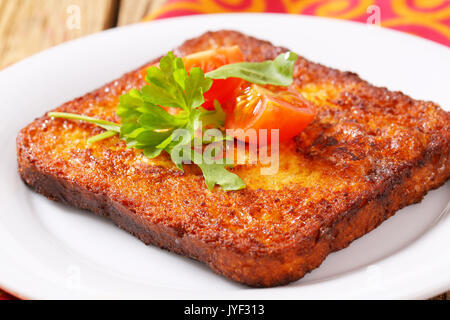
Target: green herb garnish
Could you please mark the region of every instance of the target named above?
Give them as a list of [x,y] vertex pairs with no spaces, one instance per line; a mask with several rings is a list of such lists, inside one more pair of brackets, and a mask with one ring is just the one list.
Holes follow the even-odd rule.
[[263,85],[269,84],[279,86],[289,86],[293,81],[293,75],[294,65],[297,59],[297,55],[292,52],[289,52],[278,55],[274,60],[270,60],[258,63],[246,62],[237,63],[225,65],[207,73],[206,76],[215,79],[224,79],[232,77],[240,78],[252,83]]
[[[210,89],[213,79],[224,79],[230,77],[238,77],[253,83],[286,86],[291,84],[293,80],[293,67],[298,55],[291,52],[280,54],[275,60],[256,63],[245,62],[225,65],[210,72],[205,75],[200,68],[192,68],[188,73],[185,68],[182,59],[175,56],[170,52],[160,60],[159,67],[152,66],[147,69],[146,81],[148,84],[139,89],[133,89],[122,95],[116,113],[122,119],[120,124],[76,114],[57,112],[49,112],[50,117],[80,120],[95,124],[107,131],[88,139],[88,143],[93,143],[119,134],[121,139],[125,141],[129,148],[143,149],[145,157],[153,158],[166,151],[179,169],[183,171],[183,163],[193,163],[199,166],[203,173],[207,187],[211,189],[217,184],[225,190],[237,190],[245,188],[245,184],[240,177],[226,169],[229,165],[222,159],[212,161],[199,151],[191,147],[195,141],[197,132],[209,128],[222,128],[225,120],[225,114],[216,100],[214,111],[207,111],[200,106],[204,103],[204,93]],[[175,115],[171,114],[159,106],[177,108],[182,109]],[[229,138],[225,136],[224,140]]]

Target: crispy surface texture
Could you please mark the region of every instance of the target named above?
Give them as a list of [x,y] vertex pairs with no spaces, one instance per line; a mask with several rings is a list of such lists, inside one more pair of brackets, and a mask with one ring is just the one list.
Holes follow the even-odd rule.
[[[184,173],[177,170],[164,154],[150,161],[139,151],[126,148],[124,142],[116,137],[87,146],[86,139],[103,131],[92,125],[71,120],[51,119],[45,115],[22,129],[17,138],[18,171],[21,177],[31,188],[51,199],[94,212],[110,218],[118,225],[143,241],[204,262],[216,272],[241,283],[258,287],[282,285],[298,279],[321,264],[328,254],[347,246],[354,240],[372,230],[402,207],[420,201],[428,191],[445,183],[450,175],[450,114],[431,102],[417,101],[403,94],[372,86],[352,73],[339,71],[308,61],[300,56],[295,69],[295,82],[306,98],[316,103],[318,115],[311,125],[292,141],[280,146],[279,171],[273,175],[260,175],[260,164],[238,165],[232,169],[248,184],[245,190],[226,192],[217,187],[211,191],[207,189],[200,171],[188,166]],[[56,111],[73,112],[118,122],[115,111],[119,96],[130,89],[144,84],[141,74],[138,69],[96,90],[59,107]],[[260,61],[274,58],[285,49],[234,31],[218,31],[206,33],[181,45],[174,53],[181,56],[214,47],[239,45],[247,61]]]

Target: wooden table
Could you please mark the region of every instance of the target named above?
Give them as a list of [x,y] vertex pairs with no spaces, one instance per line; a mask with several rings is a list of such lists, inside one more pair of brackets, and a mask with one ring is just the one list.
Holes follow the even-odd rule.
[[[0,69],[51,46],[86,35],[106,29],[138,22],[145,16],[164,4],[165,0],[0,0]],[[433,298],[444,300],[450,300],[450,291]]]
[[139,22],[142,18],[163,4],[166,0],[0,0],[0,69],[44,49],[60,43],[113,27]]

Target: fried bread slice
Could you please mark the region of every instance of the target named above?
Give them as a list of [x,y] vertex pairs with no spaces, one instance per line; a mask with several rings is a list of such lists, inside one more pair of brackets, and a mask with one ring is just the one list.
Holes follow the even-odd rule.
[[[316,104],[318,112],[315,120],[295,139],[280,146],[279,171],[273,175],[260,175],[260,164],[237,165],[232,170],[246,182],[247,189],[226,192],[218,187],[208,191],[200,171],[193,167],[187,167],[184,173],[178,170],[164,153],[155,159],[146,159],[141,151],[126,148],[125,143],[116,137],[90,145],[85,140],[101,131],[99,127],[73,120],[54,119],[44,115],[21,130],[17,138],[18,171],[25,183],[46,197],[105,216],[143,241],[204,262],[216,272],[234,280],[252,286],[265,287],[285,284],[298,279],[321,264],[329,253],[343,248],[376,227],[402,207],[419,202],[428,191],[441,185],[450,177],[450,114],[434,103],[415,100],[401,93],[373,86],[352,73],[335,70],[299,57],[295,68],[294,81],[305,97]],[[142,72],[138,69],[94,91],[58,107],[54,111],[78,113],[117,122],[115,111],[119,96],[128,90],[143,85]],[[285,49],[234,31],[207,32],[173,50],[176,55],[181,56],[215,47],[239,45],[246,61],[261,61],[274,58]]]

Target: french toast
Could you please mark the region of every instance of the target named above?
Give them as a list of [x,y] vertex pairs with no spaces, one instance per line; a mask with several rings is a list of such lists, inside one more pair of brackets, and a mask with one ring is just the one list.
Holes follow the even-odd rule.
[[[190,165],[182,172],[176,168],[166,153],[149,160],[140,150],[130,149],[117,136],[89,145],[87,139],[103,130],[93,125],[74,120],[55,119],[44,115],[21,130],[17,138],[18,171],[23,181],[33,189],[51,199],[105,216],[147,244],[152,244],[205,263],[216,272],[241,283],[256,287],[265,287],[281,285],[297,280],[320,265],[331,252],[347,247],[351,242],[375,228],[401,208],[420,201],[428,191],[445,183],[450,178],[450,114],[433,102],[417,101],[401,93],[370,85],[353,73],[338,71],[310,61],[300,56],[294,69],[294,81],[305,97],[316,105],[317,113],[315,120],[293,140],[280,145],[278,173],[261,176],[259,163],[237,165],[230,169],[244,180],[247,186],[244,190],[226,192],[219,187],[208,190],[200,171]],[[64,104],[52,111],[77,113],[116,122],[120,121],[115,112],[121,94],[145,84],[140,68],[100,88]],[[227,30],[207,33],[186,42],[173,51],[178,57],[215,47],[239,45],[246,61],[262,61],[271,59],[288,50],[237,32]]]

